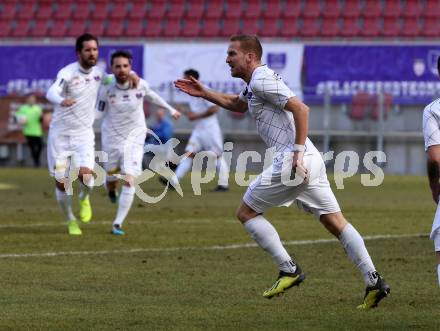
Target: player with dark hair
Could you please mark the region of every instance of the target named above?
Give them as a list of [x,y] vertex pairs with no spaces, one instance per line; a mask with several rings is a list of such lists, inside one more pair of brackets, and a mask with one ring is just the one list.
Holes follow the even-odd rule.
[[[247,85],[239,95],[219,93],[206,88],[195,78],[176,80],[175,86],[188,94],[205,99],[231,111],[242,112],[249,110],[256,122],[257,130],[267,146],[276,149],[272,166],[265,170],[250,184],[236,213],[237,217],[243,224],[245,228],[258,245],[270,254],[279,267],[279,276],[274,285],[263,293],[264,297],[271,298],[300,283],[305,279],[305,275],[283,246],[276,230],[262,214],[272,207],[289,204],[294,201],[306,211],[314,214],[326,228],[330,232],[338,238],[352,261],[362,273],[366,287],[364,302],[357,308],[364,309],[376,307],[379,301],[390,293],[390,288],[380,276],[376,270],[362,238],[355,228],[345,220],[327,179],[325,165],[321,155],[308,137],[308,125],[309,107],[299,100],[283,81],[279,75],[261,63],[262,48],[257,36],[239,35],[231,37],[226,60],[230,68],[232,76],[243,79]],[[289,179],[294,174],[294,180]]]

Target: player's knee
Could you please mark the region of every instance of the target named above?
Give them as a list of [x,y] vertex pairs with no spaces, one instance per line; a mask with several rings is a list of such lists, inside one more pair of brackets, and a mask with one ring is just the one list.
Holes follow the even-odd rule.
[[254,212],[252,212],[247,210],[241,206],[236,210],[236,216],[238,220],[242,223],[244,223],[251,219],[252,218],[256,217],[258,215]]
[[125,179],[124,180],[124,185],[130,187],[134,187],[134,177],[130,175],[126,175]]

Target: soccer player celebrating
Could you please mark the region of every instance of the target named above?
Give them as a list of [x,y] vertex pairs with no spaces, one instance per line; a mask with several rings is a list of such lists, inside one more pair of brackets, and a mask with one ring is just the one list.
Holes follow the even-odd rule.
[[98,39],[91,34],[84,34],[76,39],[76,50],[78,61],[68,65],[59,71],[55,82],[49,89],[46,96],[49,101],[55,104],[54,112],[50,127],[48,138],[48,165],[50,173],[56,180],[56,197],[68,221],[68,230],[70,235],[81,235],[81,231],[72,212],[71,203],[71,195],[67,194],[65,185],[68,175],[68,171],[72,161],[75,167],[79,167],[80,191],[79,195],[80,215],[80,220],[86,223],[92,219],[92,212],[89,197],[89,193],[94,183],[92,171],[94,164],[94,134],[92,125],[94,120],[94,108],[99,87],[104,77],[104,72],[96,66],[98,55]]
[[[390,288],[380,276],[376,270],[362,238],[355,228],[345,220],[327,179],[324,162],[319,152],[308,137],[308,118],[309,108],[297,98],[276,73],[261,63],[262,47],[257,37],[246,35],[231,36],[226,61],[230,67],[232,77],[242,78],[248,86],[238,95],[219,93],[206,88],[194,78],[176,80],[175,86],[188,94],[205,99],[231,111],[242,112],[249,110],[256,122],[257,130],[267,146],[275,149],[273,164],[255,179],[250,185],[236,213],[237,217],[243,224],[246,230],[262,249],[270,254],[279,267],[279,276],[274,285],[263,293],[264,297],[271,298],[300,283],[306,278],[299,266],[286,251],[276,230],[262,214],[271,207],[283,205],[295,200],[300,207],[316,216],[327,229],[339,239],[350,258],[363,275],[366,291],[363,303],[357,307],[363,309],[376,307],[379,301],[390,293]],[[293,182],[289,179],[292,171],[295,175]]]
[[[116,217],[114,221],[111,233],[117,235],[123,235],[122,224],[128,213],[133,201],[135,192],[134,179],[142,173],[142,162],[146,133],[147,129],[143,106],[144,98],[155,104],[168,110],[174,119],[180,118],[180,113],[167,103],[151,89],[146,81],[141,78],[137,87],[130,89],[129,75],[132,67],[132,55],[126,51],[120,50],[111,55],[111,68],[115,78],[111,84],[101,86],[97,103],[98,116],[103,117],[101,133],[103,150],[108,156],[108,161],[105,166],[108,174],[106,185],[110,199],[114,204],[118,199],[118,208]],[[121,173],[124,182],[119,197],[117,197],[117,178],[113,175]]]
[[[217,106],[203,99],[197,98],[190,98],[188,102],[191,109],[185,114],[189,120],[195,123],[195,126],[186,147],[186,152],[189,152],[188,157],[183,159],[176,169],[176,174],[170,180],[171,185],[177,186],[179,181],[191,168],[195,154],[201,151],[209,151],[215,153],[217,157],[217,171],[219,175],[218,185],[215,191],[217,192],[228,191],[228,167],[222,155],[223,151],[223,139],[221,130],[215,113],[219,110]],[[193,77],[198,80],[200,75],[195,69],[189,69],[184,72],[184,78],[189,79]]]
[[[437,206],[430,237],[434,242],[434,247],[437,258],[437,268],[439,287],[440,285],[440,205],[439,203],[440,187],[439,181],[440,177],[440,99],[437,99],[425,107],[423,114],[423,129],[425,148],[428,157],[427,164],[427,169],[429,181],[429,185],[431,190],[433,199]],[[439,75],[440,75],[440,56],[437,63]]]

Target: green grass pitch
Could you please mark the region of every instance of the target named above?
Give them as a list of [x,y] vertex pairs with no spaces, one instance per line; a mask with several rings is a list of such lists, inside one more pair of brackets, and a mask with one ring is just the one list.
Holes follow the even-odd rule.
[[[108,202],[103,187],[96,188],[92,195],[94,217],[90,225],[81,225],[83,236],[70,238],[54,196],[53,183],[44,169],[0,169],[0,278],[0,330],[440,330],[440,292],[437,282],[433,246],[427,236],[416,236],[420,233],[429,233],[435,208],[425,177],[386,176],[383,185],[376,187],[362,187],[359,176],[345,181],[345,189],[335,192],[346,216],[364,236],[387,235],[411,235],[410,237],[367,240],[366,244],[379,271],[392,287],[391,296],[385,299],[376,310],[356,311],[356,306],[361,303],[364,291],[362,278],[337,242],[296,245],[296,241],[332,238],[315,219],[294,207],[273,209],[265,215],[277,228],[283,240],[294,242],[288,248],[307,274],[306,281],[298,288],[291,289],[282,297],[266,300],[261,293],[274,282],[277,270],[269,256],[256,247],[229,247],[225,249],[213,249],[217,246],[254,243],[233,215],[246,188],[235,186],[227,193],[210,193],[215,183],[205,184],[201,196],[193,196],[188,175],[183,183],[184,198],[172,192],[157,204],[148,204],[136,199],[124,227],[128,235],[116,237],[109,234],[116,207]],[[143,188],[152,194],[158,194],[163,189],[154,177]]]

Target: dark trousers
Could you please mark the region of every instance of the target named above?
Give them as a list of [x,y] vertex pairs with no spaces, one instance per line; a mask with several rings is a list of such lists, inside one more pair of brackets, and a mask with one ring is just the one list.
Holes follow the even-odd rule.
[[32,157],[34,164],[35,168],[40,166],[40,157],[43,145],[42,139],[41,137],[31,136],[26,136],[27,143],[31,152]]

